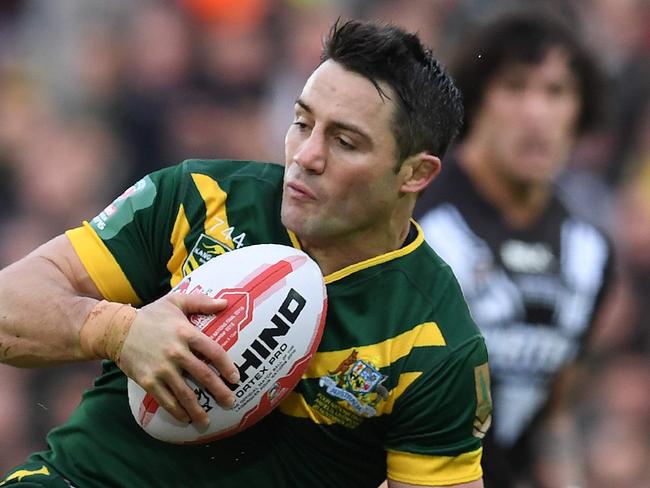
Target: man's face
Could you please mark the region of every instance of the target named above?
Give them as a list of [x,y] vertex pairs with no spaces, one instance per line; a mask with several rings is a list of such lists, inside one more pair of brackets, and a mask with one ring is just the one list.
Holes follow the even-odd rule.
[[[374,85],[363,76],[346,70],[338,63],[329,60],[316,69],[309,79],[296,103],[294,121],[288,130],[285,140],[285,166],[282,218],[284,225],[302,238],[323,243],[346,242],[372,235],[387,227],[399,195],[399,183],[395,168],[396,142],[391,128],[394,106],[392,101],[381,97]],[[383,90],[393,98],[393,92],[383,85]]]
[[569,66],[567,57],[562,50],[550,49],[540,64],[510,64],[500,70],[486,86],[482,104],[477,112],[469,137],[478,136],[488,151],[490,162],[503,176],[522,183],[549,183],[563,167],[575,137],[575,130],[580,108],[580,102],[577,82]]

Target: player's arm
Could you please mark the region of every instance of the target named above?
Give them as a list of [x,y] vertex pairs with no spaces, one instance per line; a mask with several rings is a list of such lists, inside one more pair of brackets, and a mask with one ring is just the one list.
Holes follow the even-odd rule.
[[58,236],[40,247],[22,259],[0,271],[0,361],[19,367],[39,367],[77,361],[85,359],[79,344],[79,330],[91,310],[102,296],[84,269],[65,236]]
[[426,486],[409,484],[396,481],[388,479],[387,484],[388,488],[483,488],[483,483],[482,479],[466,483],[442,486]]
[[99,301],[102,297],[66,236],[61,235],[43,245],[24,258],[0,271],[0,362],[23,367],[37,367],[100,358],[114,360],[125,373],[137,382],[177,419],[206,423],[208,418],[183,378],[184,371],[190,374],[210,391],[218,402],[227,405],[232,402],[232,393],[220,378],[199,356],[206,358],[227,378],[234,380],[238,375],[236,368],[221,348],[191,325],[186,316],[191,313],[215,313],[225,308],[225,302],[198,294],[188,295],[172,293],[136,311],[125,305]]

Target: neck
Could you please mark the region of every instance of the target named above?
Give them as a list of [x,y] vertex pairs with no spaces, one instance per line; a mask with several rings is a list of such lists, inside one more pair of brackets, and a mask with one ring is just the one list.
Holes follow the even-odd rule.
[[496,208],[508,224],[516,228],[524,228],[533,224],[546,207],[551,195],[549,184],[517,179],[499,170],[499,166],[493,163],[488,151],[482,150],[481,144],[473,144],[469,140],[461,150],[459,162],[482,197]]
[[410,228],[410,219],[411,213],[400,218],[390,219],[389,225],[379,229],[367,229],[326,240],[299,236],[301,246],[319,265],[322,272],[326,276],[349,266],[398,249],[402,246],[406,239]]

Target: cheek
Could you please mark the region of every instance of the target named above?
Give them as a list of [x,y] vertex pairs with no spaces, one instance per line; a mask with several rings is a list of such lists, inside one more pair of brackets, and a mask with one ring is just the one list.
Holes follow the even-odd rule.
[[491,127],[498,124],[517,124],[522,112],[522,102],[521,97],[516,96],[506,90],[500,89],[495,89],[488,92],[484,100],[482,110],[484,113],[484,118]]
[[360,185],[359,182],[368,180],[362,175],[344,174],[346,175],[335,175],[335,177],[322,181],[327,198],[328,206],[336,211],[339,216],[349,218],[354,218],[355,214],[361,206],[362,202],[366,199],[370,188],[366,185]]
[[516,107],[510,101],[508,97],[499,97],[493,96],[490,100],[486,100],[483,106],[477,114],[473,122],[475,133],[479,134],[481,140],[485,141],[489,141],[488,146],[492,152],[496,153],[502,159],[506,153],[512,152],[521,131],[522,124]]
[[287,132],[285,136],[285,163],[287,166],[292,162],[295,146],[295,138],[292,133],[291,128]]
[[558,110],[554,123],[548,128],[552,130],[549,133],[552,138],[550,140],[554,144],[555,156],[558,158],[563,159],[570,150],[575,142],[576,136],[576,132],[577,114],[573,111],[567,111],[566,108],[562,111]]
[[374,213],[374,211],[382,213],[395,205],[395,201],[399,195],[399,191],[397,182],[397,178],[386,174],[384,178],[380,178],[376,175],[367,175],[362,181],[369,182],[362,187],[351,188],[349,192],[352,196],[350,200],[350,205],[362,212],[367,213]]
[[499,124],[495,123],[490,130],[489,136],[491,151],[496,158],[496,161],[509,161],[512,159],[517,159],[517,154],[520,150],[520,142],[521,138],[519,130],[514,127],[509,127],[505,124]]
[[567,144],[571,142],[575,136],[579,117],[579,105],[576,103],[567,102],[558,110],[559,114],[556,125],[560,133],[558,137],[564,138],[567,140]]

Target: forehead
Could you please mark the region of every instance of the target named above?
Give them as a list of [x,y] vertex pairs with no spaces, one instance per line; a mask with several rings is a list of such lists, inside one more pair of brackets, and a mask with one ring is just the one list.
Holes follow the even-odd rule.
[[351,123],[372,130],[382,130],[389,129],[395,105],[393,101],[394,97],[392,89],[388,85],[380,84],[381,89],[386,96],[381,95],[374,84],[364,76],[347,70],[339,63],[329,60],[319,66],[307,80],[299,99],[304,102],[313,110],[316,117]]
[[495,73],[495,78],[510,75],[527,75],[537,77],[543,76],[544,78],[567,82],[577,82],[577,75],[573,67],[568,53],[562,48],[558,46],[550,46],[543,54],[539,60],[529,62],[522,60],[505,61],[499,70]]

